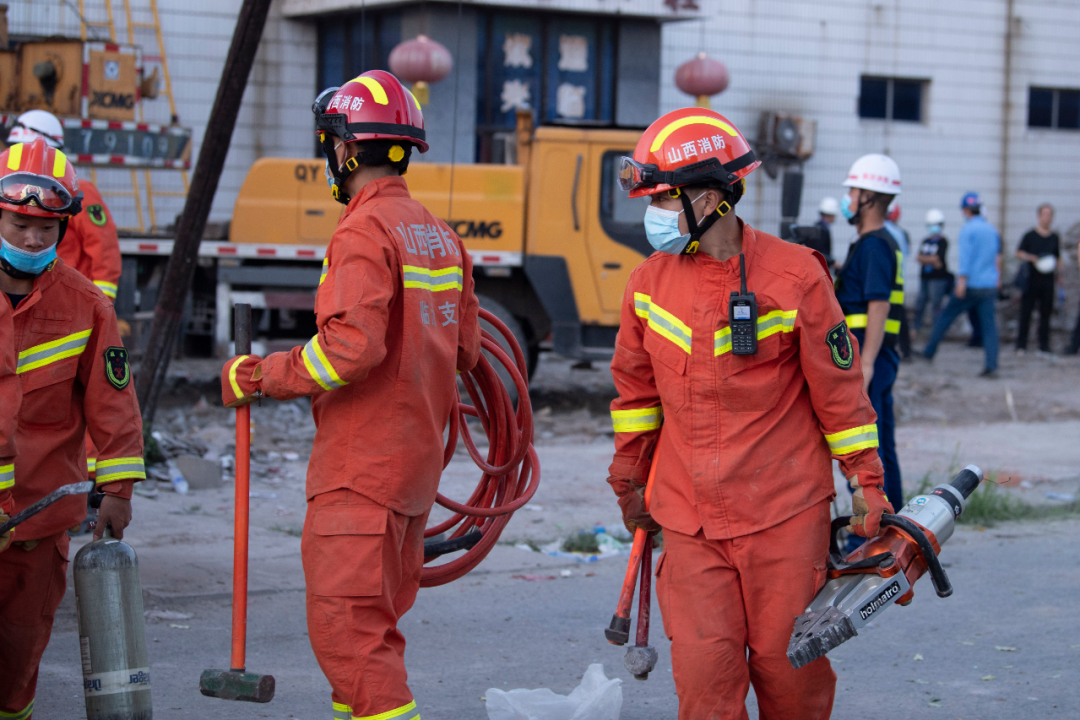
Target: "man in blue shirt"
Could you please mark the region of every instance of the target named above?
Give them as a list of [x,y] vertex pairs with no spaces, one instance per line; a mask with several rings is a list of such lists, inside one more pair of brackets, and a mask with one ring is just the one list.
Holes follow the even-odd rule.
[[[900,171],[895,161],[884,155],[872,154],[861,157],[852,167],[844,184],[849,194],[840,199],[840,210],[849,223],[856,226],[859,238],[851,248],[837,278],[836,294],[848,327],[857,340],[864,380],[864,388],[876,413],[880,456],[884,466],[886,495],[896,512],[904,505],[900,471],[895,444],[895,424],[891,391],[897,376],[899,357],[896,350],[903,312],[903,263],[899,247],[884,225],[889,204],[901,191]],[[861,544],[861,539],[851,535],[848,542],[849,550]]]
[[980,376],[995,377],[998,361],[998,335],[995,318],[995,302],[1000,284],[1000,238],[996,229],[981,216],[981,201],[977,193],[969,192],[962,197],[961,208],[967,220],[960,232],[958,240],[959,264],[953,295],[935,323],[930,339],[924,351],[926,359],[932,359],[940,342],[955,319],[961,314],[973,308],[977,312],[986,358],[985,367]]

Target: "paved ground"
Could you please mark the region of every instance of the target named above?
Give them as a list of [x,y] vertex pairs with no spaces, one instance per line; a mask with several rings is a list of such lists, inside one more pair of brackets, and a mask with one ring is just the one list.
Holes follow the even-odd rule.
[[[611,455],[610,425],[603,414],[612,386],[607,370],[571,370],[568,362],[545,361],[534,380],[543,481],[535,501],[511,520],[501,544],[477,572],[447,587],[424,591],[405,622],[411,683],[425,718],[486,718],[481,697],[489,687],[548,687],[562,694],[572,690],[590,662],[600,662],[624,683],[624,720],[675,720],[677,708],[666,645],[657,616],[652,639],[662,652],[659,667],[647,683],[635,682],[622,667],[623,651],[605,643],[602,632],[611,617],[625,565],[621,558],[580,566],[511,547],[516,540],[552,541],[597,524],[616,524],[619,514],[603,478]],[[910,608],[891,608],[875,627],[833,652],[839,679],[834,718],[879,717],[883,704],[893,703],[892,717],[931,717],[967,719],[1074,717],[1080,672],[1080,599],[1080,518],[1044,524],[1010,524],[959,531],[943,553],[957,594],[938,600],[924,579]],[[312,428],[302,406],[268,403],[255,409],[257,461],[253,492],[249,667],[278,679],[278,697],[268,706],[236,704],[201,697],[197,689],[200,671],[229,662],[232,485],[182,496],[161,489],[155,499],[135,497],[135,522],[127,539],[139,552],[148,617],[147,631],[157,719],[329,718],[329,689],[306,640],[298,532],[303,523],[306,452]],[[909,491],[925,476],[940,482],[951,468],[973,462],[1009,481],[1010,491],[1031,502],[1049,502],[1045,492],[1077,493],[1080,483],[1075,447],[1080,431],[1080,361],[1004,357],[1001,380],[976,379],[979,353],[947,343],[935,364],[903,365],[898,395],[902,420],[897,439]],[[69,591],[60,610],[54,636],[43,661],[36,719],[61,720],[83,717],[73,594]],[[207,389],[197,372],[186,370],[189,380],[160,417],[161,430],[204,443],[210,458],[230,453],[228,413],[193,401]],[[467,497],[478,473],[461,454],[444,475],[443,491],[453,498]]]

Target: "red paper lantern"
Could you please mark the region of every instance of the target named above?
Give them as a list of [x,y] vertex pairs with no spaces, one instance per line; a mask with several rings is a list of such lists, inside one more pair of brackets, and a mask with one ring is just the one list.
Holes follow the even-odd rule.
[[445,46],[421,34],[414,39],[404,41],[396,46],[389,55],[389,64],[391,72],[400,79],[413,85],[413,93],[421,104],[428,103],[428,84],[441,81],[447,77],[453,66],[452,56]]
[[709,96],[721,93],[727,88],[729,81],[729,75],[726,66],[719,61],[708,57],[703,53],[699,53],[695,58],[681,65],[677,70],[675,76],[676,86],[682,91],[697,98],[697,106],[706,108],[710,107]]

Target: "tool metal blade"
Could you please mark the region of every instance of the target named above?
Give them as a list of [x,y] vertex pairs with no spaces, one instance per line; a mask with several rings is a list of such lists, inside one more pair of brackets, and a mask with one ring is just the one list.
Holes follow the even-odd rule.
[[817,611],[811,611],[797,618],[787,653],[788,658],[793,668],[797,669],[823,656],[831,650],[858,634],[849,617],[837,608],[831,606]]
[[10,518],[7,522],[0,526],[0,536],[64,497],[76,494],[85,494],[94,489],[95,485],[93,481],[87,480],[62,486]]

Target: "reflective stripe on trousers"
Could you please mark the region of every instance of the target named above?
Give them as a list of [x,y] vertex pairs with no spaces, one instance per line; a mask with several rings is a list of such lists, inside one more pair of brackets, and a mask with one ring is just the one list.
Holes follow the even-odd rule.
[[34,707],[34,700],[30,700],[32,701],[23,709],[15,713],[11,713],[0,711],[0,720],[25,720],[32,715]]
[[377,715],[361,716],[353,715],[351,707],[342,703],[333,702],[333,720],[420,720],[421,716],[415,702],[412,701],[406,705]]

